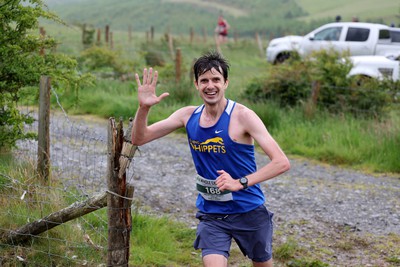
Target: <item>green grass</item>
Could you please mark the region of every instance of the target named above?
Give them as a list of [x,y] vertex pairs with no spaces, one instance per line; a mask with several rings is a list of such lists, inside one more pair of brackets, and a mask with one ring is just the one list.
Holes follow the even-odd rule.
[[[388,119],[384,122],[372,119],[356,119],[351,116],[337,116],[320,112],[312,120],[303,118],[303,111],[300,107],[278,114],[275,120],[279,120],[279,125],[277,129],[273,128],[273,134],[280,143],[286,152],[293,155],[297,155],[327,163],[361,169],[373,172],[391,172],[396,173],[400,172],[400,166],[397,159],[400,158],[400,152],[398,148],[400,145],[400,141],[399,137],[400,129],[398,122],[399,118],[399,111],[394,111]],[[389,126],[384,127],[386,123],[391,125]]]
[[131,236],[131,253],[132,257],[130,263],[134,266],[178,266],[200,265],[200,257],[197,251],[197,254],[191,245],[195,237],[195,230],[189,229],[184,225],[179,223],[171,223],[171,221],[164,217],[159,218],[155,217],[144,216],[136,213],[133,217],[133,225],[134,225]]
[[298,3],[302,8],[310,14],[301,19],[308,21],[328,18],[332,18],[332,22],[337,15],[341,15],[343,21],[351,21],[352,17],[358,17],[361,21],[382,19],[387,22],[395,22],[396,24],[400,23],[399,18],[395,16],[400,13],[400,2],[389,0],[383,0],[379,1],[373,0],[351,0],[353,1],[341,0],[332,1],[326,0],[299,0]]

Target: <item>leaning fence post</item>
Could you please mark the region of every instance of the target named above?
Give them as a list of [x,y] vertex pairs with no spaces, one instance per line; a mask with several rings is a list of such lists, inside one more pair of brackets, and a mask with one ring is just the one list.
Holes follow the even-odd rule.
[[49,133],[50,117],[50,97],[51,81],[50,77],[46,76],[41,76],[40,79],[39,105],[38,124],[38,148],[37,167],[37,171],[39,176],[43,181],[48,182],[49,178],[50,160],[50,137]]
[[134,189],[132,185],[126,183],[126,171],[137,148],[137,147],[131,144],[130,140],[130,136],[132,124],[132,119],[130,122],[129,128],[125,136],[123,136],[123,124],[121,119],[117,126],[114,119],[110,117],[108,129],[108,172],[107,176],[108,192],[107,202],[108,212],[108,243],[107,266],[129,266],[130,234],[132,226],[131,208],[131,203]]

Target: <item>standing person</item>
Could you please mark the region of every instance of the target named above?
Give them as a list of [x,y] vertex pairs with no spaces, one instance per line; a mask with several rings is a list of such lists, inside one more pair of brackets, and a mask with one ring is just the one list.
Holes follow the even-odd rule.
[[218,18],[217,27],[216,25],[215,32],[217,35],[218,40],[217,40],[219,44],[225,43],[227,41],[228,31],[230,27],[230,26],[226,20],[221,14]]
[[[253,266],[272,267],[272,213],[264,207],[265,198],[259,184],[289,170],[290,162],[254,111],[241,104],[226,98],[225,93],[229,83],[228,76],[229,64],[219,53],[211,52],[200,57],[194,64],[194,84],[204,104],[198,106],[188,106],[178,109],[167,118],[151,125],[147,125],[147,118],[151,107],[167,97],[168,93],[156,96],[157,71],[144,69],[142,83],[137,73],[135,76],[138,87],[139,106],[135,116],[132,133],[132,142],[136,145],[141,145],[164,136],[179,128],[186,127],[189,145],[196,170],[196,187],[198,194],[196,205],[198,209],[196,216],[199,220],[194,248],[202,250],[203,266],[227,266],[232,237],[236,242],[243,253],[253,261]],[[257,171],[255,159],[255,141],[271,161]]]

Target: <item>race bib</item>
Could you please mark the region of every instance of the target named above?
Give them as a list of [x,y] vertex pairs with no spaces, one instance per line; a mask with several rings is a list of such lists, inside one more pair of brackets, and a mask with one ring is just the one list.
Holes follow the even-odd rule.
[[211,180],[204,178],[200,176],[196,176],[196,188],[198,192],[202,195],[204,199],[212,201],[221,201],[221,202],[233,200],[233,197],[231,191],[226,190],[222,192],[219,189],[216,185],[216,184],[215,180]]

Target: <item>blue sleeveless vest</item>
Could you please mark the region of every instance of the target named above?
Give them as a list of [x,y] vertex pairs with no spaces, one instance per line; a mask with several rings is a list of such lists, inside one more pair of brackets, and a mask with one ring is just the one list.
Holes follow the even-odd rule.
[[[210,127],[204,128],[199,125],[200,117],[204,108],[204,105],[199,106],[193,113],[189,119],[186,126],[187,136],[195,167],[197,172],[200,177],[197,178],[197,188],[199,192],[196,203],[197,208],[201,211],[207,213],[216,213],[227,214],[242,213],[250,211],[256,208],[264,203],[265,199],[259,184],[251,186],[246,190],[242,190],[235,192],[220,192],[216,187],[211,185],[219,175],[216,170],[224,170],[230,174],[232,178],[237,179],[255,172],[257,168],[254,153],[254,145],[241,144],[234,141],[230,138],[228,131],[231,114],[234,108],[236,103],[229,99],[225,110],[215,125]],[[222,197],[221,194],[228,194]]]

